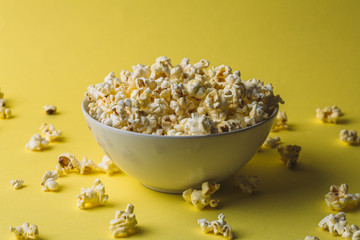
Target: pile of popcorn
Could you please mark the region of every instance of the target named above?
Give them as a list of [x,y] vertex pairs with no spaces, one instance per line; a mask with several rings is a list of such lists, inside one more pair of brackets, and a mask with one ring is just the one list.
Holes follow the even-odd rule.
[[234,71],[228,66],[209,67],[209,62],[203,59],[193,65],[189,63],[189,59],[184,58],[179,65],[172,66],[170,59],[166,57],[158,57],[152,66],[138,64],[132,67],[134,72],[122,70],[118,78],[113,71],[105,77],[104,82],[89,86],[85,95],[88,102],[89,115],[95,119],[107,125],[124,130],[148,134],[175,136],[188,135],[201,135],[233,131],[254,125],[270,117],[280,102],[284,103],[280,96],[273,93],[273,88],[271,84],[264,85],[258,78],[242,82],[239,71]]

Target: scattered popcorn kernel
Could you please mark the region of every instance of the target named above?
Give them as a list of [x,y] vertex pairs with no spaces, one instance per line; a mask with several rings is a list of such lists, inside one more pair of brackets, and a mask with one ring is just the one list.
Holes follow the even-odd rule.
[[279,147],[278,148],[278,152],[280,153],[281,159],[288,169],[292,169],[296,167],[297,162],[301,148],[300,146],[294,145],[285,145],[287,146]]
[[351,130],[343,129],[342,131],[341,129],[339,136],[341,140],[348,143],[348,144],[355,145],[359,145],[360,143],[360,136],[357,135],[357,131],[355,130]]
[[69,172],[75,168],[75,167],[80,165],[78,160],[76,159],[74,155],[73,155],[68,152],[64,152],[66,153],[61,153],[58,157],[58,162],[60,166],[65,172]]
[[4,99],[0,98],[0,107],[5,107],[7,102],[6,99]]
[[29,142],[26,144],[26,148],[29,150],[34,151],[41,151],[45,149],[48,145],[48,141],[39,134],[34,134],[31,138]]
[[353,240],[360,240],[360,230],[358,230],[353,234],[352,239]]
[[48,179],[50,178],[54,179],[54,180],[59,178],[59,176],[56,171],[53,172],[49,170],[47,171],[46,171],[42,179],[41,185],[43,186]]
[[21,188],[22,188],[24,181],[25,180],[21,180],[15,179],[16,180],[12,180],[11,179],[10,184],[13,188],[17,190]]
[[330,214],[324,218],[319,222],[318,226],[324,230],[328,230],[331,234],[336,235],[341,235],[345,232],[345,228],[347,225],[346,215],[344,212],[340,212],[335,215],[334,214]]
[[306,236],[304,240],[319,240],[319,238],[315,236]]
[[348,239],[360,239],[355,237],[359,237],[360,231],[359,232],[359,228],[358,226],[353,224],[354,225],[346,225],[345,228],[344,233],[342,235],[343,238]]
[[45,110],[46,114],[50,115],[55,114],[56,110],[57,110],[56,106],[52,105],[44,105],[43,108]]
[[48,142],[52,142],[61,136],[61,131],[55,129],[54,125],[46,123],[43,123],[39,129],[41,132],[41,133],[45,138]]
[[110,230],[115,238],[118,237],[125,237],[130,235],[133,234],[136,230],[137,221],[134,212],[134,207],[132,204],[128,204],[125,211],[121,211],[119,210],[115,212],[115,217],[114,219],[110,221]]
[[88,159],[85,157],[82,158],[84,159],[80,162],[79,163],[79,168],[80,174],[84,174],[88,172],[94,171],[98,169],[97,165],[90,159]]
[[317,118],[323,122],[326,123],[336,123],[338,119],[342,114],[341,110],[335,105],[330,107],[328,106],[322,109],[321,108],[317,108],[316,111],[316,118]]
[[330,209],[337,211],[348,210],[352,210],[358,207],[359,203],[359,199],[356,195],[348,193],[348,185],[346,184],[342,184],[339,186],[335,185],[331,185],[330,188],[330,192],[325,195],[325,200],[326,204],[330,207]]
[[97,167],[101,170],[100,171],[104,172],[110,175],[121,171],[113,162],[107,155],[104,155],[103,159],[102,157],[102,162],[98,163]]
[[274,137],[268,137],[265,141],[263,145],[266,147],[271,148],[275,148],[280,142],[281,141],[280,137],[276,136]]
[[198,220],[198,224],[200,224],[200,226],[203,232],[207,233],[211,232],[215,234],[220,234],[229,239],[233,239],[233,233],[231,227],[231,226],[226,223],[224,214],[222,213],[218,215],[218,220],[215,220],[211,222],[209,222],[205,219],[200,219]]
[[32,239],[36,239],[39,234],[39,231],[37,225],[31,224],[30,226],[30,224],[26,222],[20,226],[14,227],[10,226],[9,230],[11,231],[9,232],[14,232],[16,239],[21,240]]
[[202,185],[202,189],[200,190],[193,189],[191,188],[184,191],[182,195],[185,201],[192,204],[200,210],[209,205],[209,206],[214,208],[218,205],[219,201],[219,200],[215,199],[211,199],[211,195],[216,192],[219,188],[221,184],[210,183],[205,181]]
[[274,122],[273,126],[271,130],[272,132],[276,132],[282,130],[286,130],[288,127],[287,121],[288,121],[287,115],[285,111],[279,111]]
[[43,191],[57,191],[59,187],[59,184],[54,180],[56,179],[50,178],[49,177],[43,185],[42,188]]
[[97,178],[94,183],[94,185],[89,188],[81,188],[81,193],[75,197],[77,197],[77,207],[81,209],[84,209],[88,207],[93,207],[101,205],[105,205],[106,202],[108,198],[108,196],[105,192],[105,188],[103,184],[100,180],[101,179]]
[[133,72],[123,70],[117,78],[113,72],[107,75],[103,82],[88,87],[85,96],[88,101],[89,115],[98,121],[107,125],[124,130],[148,134],[176,136],[191,135],[201,135],[232,131],[254,125],[269,118],[280,103],[285,103],[279,95],[274,95],[272,85],[264,83],[257,79],[242,81],[240,71],[234,71],[228,66],[209,67],[209,62],[203,59],[193,65],[185,57],[179,65],[172,66],[170,58],[164,57],[158,57],[152,67],[140,64],[133,66]]
[[239,188],[242,192],[249,194],[251,194],[254,192],[258,192],[262,184],[260,179],[256,176],[252,176],[248,175],[249,176],[240,175],[238,175],[234,177],[234,185]]
[[65,173],[63,169],[60,165],[57,165],[55,170],[53,172],[57,174],[59,177],[63,177]]
[[7,119],[11,117],[11,109],[9,108],[5,108],[7,107],[0,106],[0,119]]

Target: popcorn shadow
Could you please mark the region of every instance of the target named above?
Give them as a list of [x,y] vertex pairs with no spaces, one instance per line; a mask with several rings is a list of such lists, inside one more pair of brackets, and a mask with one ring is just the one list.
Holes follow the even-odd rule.
[[337,120],[337,124],[344,125],[354,123],[354,121],[347,118],[339,118],[341,119]]
[[[288,169],[280,163],[273,169],[268,166],[262,166],[262,169],[259,169],[259,165],[253,167],[255,168],[253,169],[248,168],[246,173],[241,171],[242,175],[255,175],[259,176],[263,184],[259,192],[256,192],[250,195],[243,193],[233,185],[233,177],[223,182],[221,187],[217,193],[215,193],[214,198],[219,198],[220,202],[219,209],[226,208],[230,206],[238,206],[250,204],[250,202],[257,202],[260,204],[266,199],[271,196],[277,196],[282,199],[291,197],[294,192],[304,192],[304,194],[309,194],[313,192],[321,196],[327,192],[330,185],[336,177],[311,163],[316,161],[317,157],[315,156],[306,156],[306,163],[300,162],[295,169],[292,170]],[[252,174],[253,171],[256,174]]]
[[59,137],[52,141],[51,143],[61,143],[66,142],[66,138],[62,136],[60,137]]

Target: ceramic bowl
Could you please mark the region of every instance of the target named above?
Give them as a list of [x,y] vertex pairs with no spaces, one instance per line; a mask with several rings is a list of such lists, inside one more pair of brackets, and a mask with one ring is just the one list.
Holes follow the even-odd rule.
[[121,130],[113,127],[108,126],[92,118],[88,113],[88,102],[85,98],[82,104],[82,110],[86,121],[89,128],[96,140],[103,150],[121,169],[126,174],[136,179],[145,186],[151,189],[162,192],[171,193],[179,193],[191,187],[199,187],[203,181],[209,181],[220,182],[232,176],[250,160],[262,145],[269,133],[278,110],[277,108],[269,119],[250,127],[230,132],[198,136],[161,136],[145,134]]

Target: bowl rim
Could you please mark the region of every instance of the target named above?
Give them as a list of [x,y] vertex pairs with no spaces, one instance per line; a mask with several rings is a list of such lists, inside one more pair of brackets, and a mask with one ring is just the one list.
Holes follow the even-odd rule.
[[128,131],[109,126],[91,117],[86,109],[85,104],[89,102],[85,97],[82,102],[82,111],[85,117],[89,119],[96,124],[101,125],[101,126],[109,129],[110,130],[124,134],[127,134],[137,136],[155,138],[171,138],[175,139],[196,138],[204,138],[215,137],[225,135],[235,134],[241,132],[254,128],[266,123],[267,122],[274,118],[277,114],[279,110],[279,103],[276,107],[270,117],[254,125],[244,128],[232,131],[227,132],[217,133],[202,135],[195,135],[175,136],[159,135],[147,134],[130,131]]

